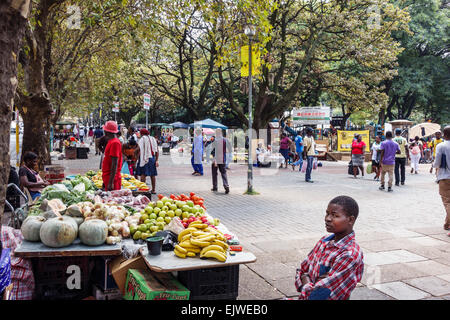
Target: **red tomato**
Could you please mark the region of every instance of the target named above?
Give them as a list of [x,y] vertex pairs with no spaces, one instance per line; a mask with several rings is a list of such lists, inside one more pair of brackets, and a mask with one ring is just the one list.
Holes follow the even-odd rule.
[[196,194],[194,192],[190,192],[190,196],[192,197]]
[[164,196],[165,195],[159,194],[157,195],[159,199],[162,199]]

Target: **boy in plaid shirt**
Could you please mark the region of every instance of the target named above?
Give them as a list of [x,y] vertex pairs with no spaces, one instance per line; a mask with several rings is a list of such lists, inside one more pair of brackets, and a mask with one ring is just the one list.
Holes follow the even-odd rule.
[[331,200],[326,211],[325,222],[327,232],[334,233],[330,236],[324,236],[320,240],[302,263],[296,274],[295,281],[295,286],[300,293],[299,300],[345,300],[350,298],[350,294],[362,278],[364,265],[363,260],[363,253],[358,245],[355,241],[355,234],[353,230],[353,226],[357,218],[359,210],[358,204],[353,198],[346,196],[339,196]]

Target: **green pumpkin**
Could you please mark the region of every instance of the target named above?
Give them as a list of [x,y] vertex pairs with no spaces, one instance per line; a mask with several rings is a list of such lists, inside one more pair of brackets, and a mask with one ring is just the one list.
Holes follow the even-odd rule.
[[72,218],[68,216],[64,216],[60,217],[52,218],[44,222],[40,230],[40,236],[42,243],[49,247],[54,247],[56,248],[68,246],[77,238],[78,230],[78,226],[76,221]]
[[29,216],[23,222],[21,227],[21,231],[23,235],[25,240],[29,241],[33,241],[35,242],[40,241],[40,230],[43,224],[46,220],[47,219],[41,216]]
[[86,245],[92,246],[96,246],[104,244],[108,235],[108,226],[106,222],[102,220],[98,219],[92,219],[84,222],[80,225],[79,230],[79,237],[82,243]]

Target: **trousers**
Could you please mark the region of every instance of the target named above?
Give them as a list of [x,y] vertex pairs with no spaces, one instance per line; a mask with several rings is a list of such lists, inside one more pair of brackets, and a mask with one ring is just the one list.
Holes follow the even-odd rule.
[[450,228],[450,179],[444,179],[439,181],[439,193],[441,197],[444,207],[446,211],[446,215],[444,227],[446,228]]
[[405,181],[405,172],[406,158],[396,158],[395,161],[395,171],[394,169],[395,175],[395,184],[404,183]]
[[411,168],[414,169],[415,172],[418,172],[418,167],[421,156],[420,153],[415,155],[413,154],[411,154]]
[[228,182],[226,169],[226,165],[224,164],[217,164],[216,166],[212,165],[212,178],[213,188],[216,189],[217,189],[218,177],[218,171],[220,171],[224,188],[228,188],[229,187]]
[[381,171],[381,185],[384,186],[385,184],[385,174],[388,173],[389,178],[388,183],[388,187],[392,187],[394,171],[394,165],[390,165],[382,164]]

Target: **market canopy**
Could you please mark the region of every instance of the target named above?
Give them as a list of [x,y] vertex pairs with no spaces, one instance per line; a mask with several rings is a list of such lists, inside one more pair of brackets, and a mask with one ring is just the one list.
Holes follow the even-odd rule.
[[168,124],[164,123],[152,123],[149,125],[154,126],[164,126]]
[[186,128],[190,127],[186,124],[182,122],[176,122],[169,124],[175,128]]
[[189,127],[195,127],[210,128],[214,129],[218,128],[223,129],[228,129],[228,127],[217,122],[213,120],[208,118],[209,119],[206,119],[189,124]]

